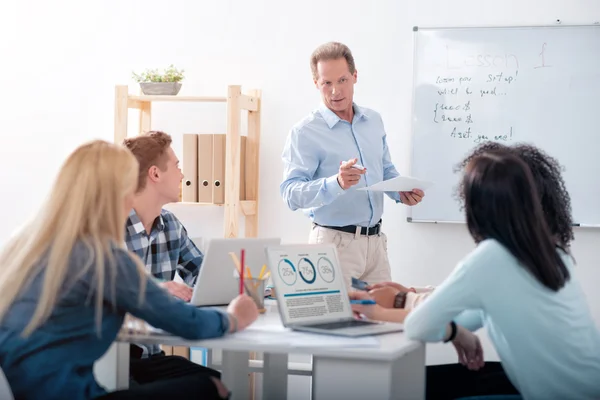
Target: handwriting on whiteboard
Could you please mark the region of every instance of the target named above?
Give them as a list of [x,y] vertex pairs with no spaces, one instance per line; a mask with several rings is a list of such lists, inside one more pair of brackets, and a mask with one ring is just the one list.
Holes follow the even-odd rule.
[[501,68],[519,68],[519,62],[517,56],[513,54],[471,54],[464,56],[463,54],[453,50],[450,46],[446,45],[446,63],[445,67],[450,70],[474,67]]
[[[446,137],[455,140],[478,143],[490,140],[507,142],[513,140],[515,130],[511,122],[502,117],[496,122],[490,123],[489,110],[511,99],[502,100],[520,85],[519,70],[524,68],[529,71],[552,67],[548,60],[548,44],[544,42],[535,58],[526,58],[526,62],[520,62],[517,56],[509,52],[487,54],[485,51],[472,54],[464,52],[446,45],[445,63],[436,75],[432,76],[435,92],[432,97],[431,112],[432,121]],[[489,72],[481,73],[482,68],[487,68]],[[477,121],[480,114],[484,121]]]
[[[447,45],[445,47],[446,52],[445,57],[445,68],[449,70],[453,70],[476,67],[489,68],[511,68],[520,69],[519,61],[516,55],[510,53],[496,54],[480,53],[464,55],[460,52]],[[539,64],[533,67],[534,69],[551,67],[546,60],[546,51],[547,43],[544,42],[541,46],[541,50],[539,54]]]

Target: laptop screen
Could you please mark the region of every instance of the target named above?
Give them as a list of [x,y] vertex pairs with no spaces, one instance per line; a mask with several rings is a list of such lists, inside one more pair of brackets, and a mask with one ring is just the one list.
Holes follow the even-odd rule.
[[284,325],[310,323],[343,319],[352,317],[352,311],[339,265],[335,246],[327,244],[275,246],[267,247],[267,257]]

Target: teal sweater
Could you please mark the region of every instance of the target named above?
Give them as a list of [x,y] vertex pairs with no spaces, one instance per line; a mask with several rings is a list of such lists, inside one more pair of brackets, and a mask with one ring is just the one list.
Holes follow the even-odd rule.
[[565,286],[557,292],[552,291],[539,283],[517,260],[508,250],[495,240],[485,240],[462,261],[448,278],[417,308],[405,319],[405,331],[409,338],[431,342],[442,341],[446,324],[452,320],[472,330],[485,326],[509,378],[525,399],[600,399],[600,334],[591,314],[570,257],[561,254],[572,276]]

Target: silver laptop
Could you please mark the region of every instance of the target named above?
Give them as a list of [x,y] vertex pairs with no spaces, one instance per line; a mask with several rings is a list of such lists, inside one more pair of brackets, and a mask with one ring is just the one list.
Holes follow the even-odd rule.
[[194,289],[190,304],[197,306],[220,306],[229,304],[239,293],[238,273],[230,252],[234,253],[239,261],[242,247],[245,251],[245,264],[250,270],[253,277],[258,277],[264,264],[266,265],[265,248],[270,245],[277,245],[281,242],[279,238],[219,238],[210,240],[206,251]]
[[358,320],[354,317],[339,263],[335,246],[331,244],[304,244],[302,245],[290,245],[270,246],[266,248],[267,260],[276,294],[280,314],[284,326],[294,330],[345,336],[361,336],[403,331],[403,324]]

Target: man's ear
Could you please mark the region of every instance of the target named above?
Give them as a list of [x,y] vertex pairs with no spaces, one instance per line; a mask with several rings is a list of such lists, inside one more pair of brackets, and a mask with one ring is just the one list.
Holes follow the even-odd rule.
[[151,166],[148,170],[148,178],[153,182],[157,182],[160,178],[160,169],[156,166]]
[[353,74],[354,82],[355,84],[357,81],[357,72],[359,71],[355,70]]

